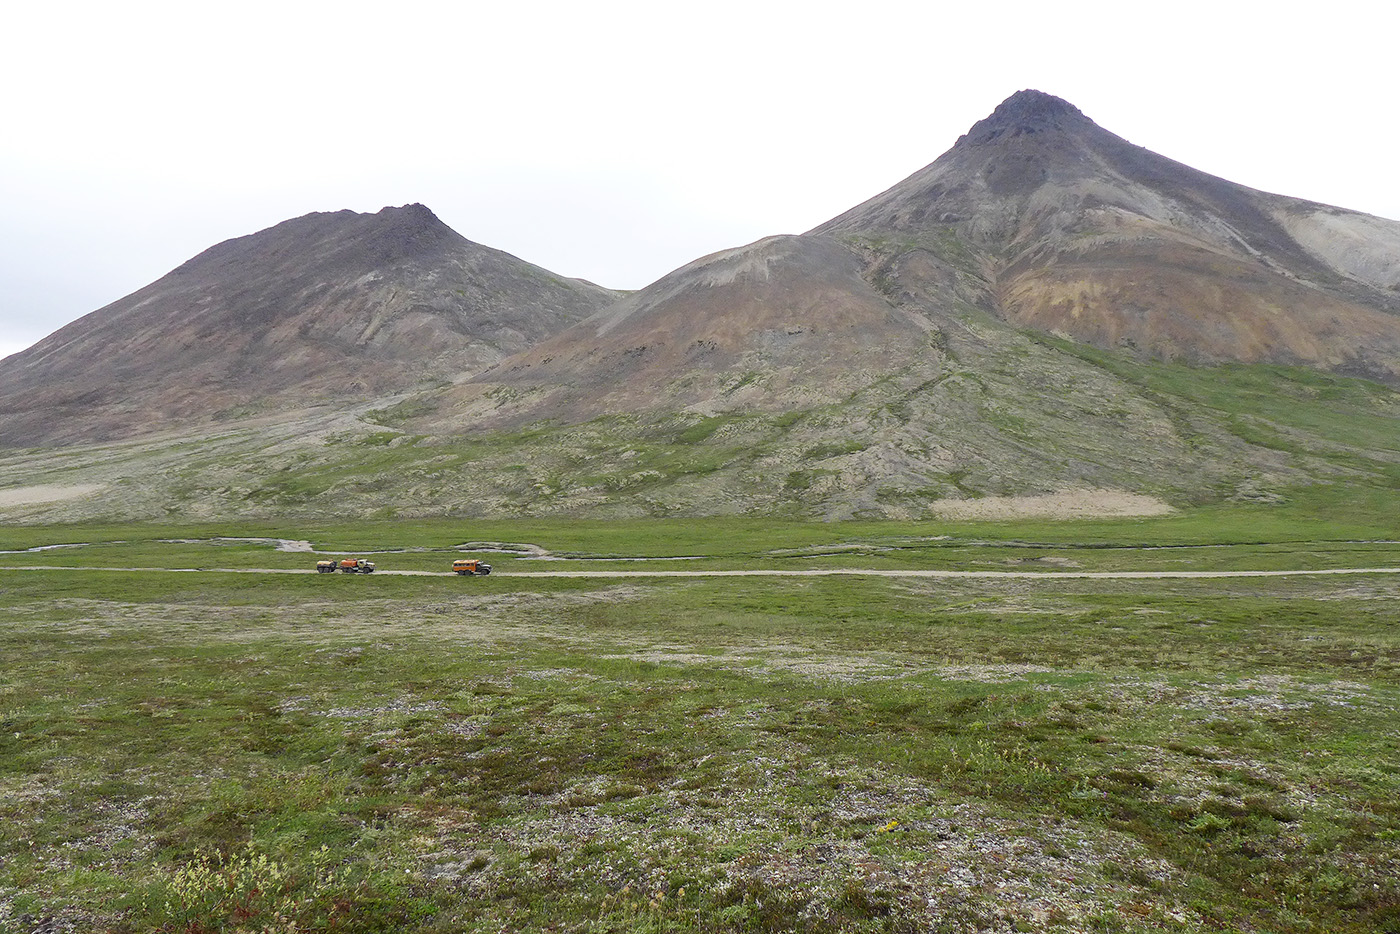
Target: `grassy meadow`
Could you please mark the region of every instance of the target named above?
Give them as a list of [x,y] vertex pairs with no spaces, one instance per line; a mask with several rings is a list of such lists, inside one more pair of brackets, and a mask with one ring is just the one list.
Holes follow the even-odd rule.
[[[578,569],[929,568],[972,570],[1206,570],[1400,566],[1393,501],[1315,488],[1278,507],[1218,506],[1159,519],[1061,523],[460,522],[418,521],[331,525],[37,526],[0,529],[0,740],[0,932],[531,931],[659,932],[1010,931],[1400,932],[1400,575],[1182,580],[815,578],[541,578],[511,572]],[[222,573],[219,568],[309,569],[317,555],[276,549],[268,538],[372,557],[383,570],[445,570],[453,557],[476,548],[498,571],[488,578]],[[212,569],[196,572],[84,570],[111,567]]]

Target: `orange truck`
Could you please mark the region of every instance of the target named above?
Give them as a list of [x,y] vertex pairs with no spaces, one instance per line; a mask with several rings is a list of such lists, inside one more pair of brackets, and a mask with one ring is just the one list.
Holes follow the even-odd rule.
[[459,575],[484,576],[491,574],[491,565],[476,559],[458,559],[453,561],[452,570]]

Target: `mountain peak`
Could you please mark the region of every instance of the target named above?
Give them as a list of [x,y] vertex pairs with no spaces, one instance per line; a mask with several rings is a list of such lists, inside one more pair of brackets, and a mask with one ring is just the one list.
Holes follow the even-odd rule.
[[442,223],[425,204],[415,202],[401,206],[387,206],[378,211],[378,215],[387,219],[410,219],[421,222],[429,222]]
[[365,218],[373,218],[373,225],[378,228],[401,231],[442,233],[451,231],[429,208],[420,203],[412,203],[401,206],[387,206],[372,215],[361,215]]
[[1002,137],[1014,137],[1054,130],[1066,130],[1078,127],[1095,125],[1078,108],[1061,98],[1033,89],[1019,90],[999,104],[989,116],[976,124],[958,141],[958,145],[981,145]]

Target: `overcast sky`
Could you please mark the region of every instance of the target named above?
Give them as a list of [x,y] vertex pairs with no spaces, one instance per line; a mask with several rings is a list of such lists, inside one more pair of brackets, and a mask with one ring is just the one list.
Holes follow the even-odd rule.
[[1276,2],[1081,3],[741,2],[305,2],[104,2],[10,4],[0,40],[0,356],[23,348],[66,323],[147,284],[210,245],[310,212],[423,202],[460,234],[561,273],[634,289],[701,255],[776,233],[799,233],[889,187],[934,159],[1011,92],[1032,87],[1066,98],[1105,129],[1178,161],[1249,186],[1400,219],[1397,6],[1334,0],[1294,14]]

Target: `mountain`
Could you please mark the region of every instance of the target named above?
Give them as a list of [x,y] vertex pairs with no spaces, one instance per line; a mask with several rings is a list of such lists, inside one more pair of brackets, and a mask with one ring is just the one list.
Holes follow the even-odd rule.
[[[507,403],[474,414],[507,422],[534,417],[582,419],[608,411],[731,410],[737,405],[781,410],[803,399],[829,398],[921,360],[928,363],[975,314],[1015,327],[1159,360],[1290,364],[1400,384],[1400,223],[1253,190],[1195,170],[1126,142],[1057,97],[1028,89],[1007,99],[939,159],[887,191],[800,236],[774,237],[698,260],[476,378],[473,384],[512,386]],[[733,395],[732,384],[743,379],[765,391]]]
[[[772,237],[698,259],[560,333],[440,393],[399,426],[440,438],[516,431],[497,484],[483,466],[476,486],[494,509],[573,513],[608,511],[653,514],[774,511],[835,516],[924,516],[943,499],[1085,488],[1145,492],[1179,502],[1232,496],[1335,476],[1334,454],[1347,448],[1387,477],[1400,459],[1394,394],[1345,382],[1350,376],[1400,384],[1400,223],[1253,190],[1173,162],[1109,134],[1063,99],[1024,90],[1007,99],[934,163],[876,197],[802,235]],[[1296,368],[1239,372],[1231,366],[1261,364]],[[1338,407],[1324,429],[1326,402]]]
[[1400,224],[1343,209],[1257,191],[1187,167],[1122,140],[1059,98],[1027,89],[1007,99],[935,162],[869,201],[816,228],[812,233],[836,237],[865,252],[873,275],[885,281],[896,300],[915,304],[945,301],[948,286],[1014,326],[1065,335],[1097,346],[1125,348],[1158,358],[1210,363],[1227,361],[1295,364],[1400,382]]
[[0,444],[15,446],[120,438],[167,426],[335,401],[363,400],[473,373],[583,318],[616,298],[618,294],[581,280],[565,279],[500,251],[471,242],[446,226],[426,206],[414,204],[365,215],[349,211],[309,214],[208,249],[150,285],[76,321],[0,364]]
[[[1132,146],[1057,97],[1025,90],[1010,97],[930,165],[883,193],[804,234],[777,236],[701,258],[626,296],[563,279],[463,240],[416,206],[369,215],[313,215],[221,247],[0,366],[0,440],[117,437],[151,425],[152,412],[225,420],[176,447],[136,441],[106,448],[0,455],[0,472],[36,488],[84,483],[103,492],[23,514],[50,518],[366,516],[677,516],[742,514],[834,518],[932,518],[974,502],[1029,497],[1081,515],[1227,500],[1275,502],[1308,485],[1368,486],[1393,497],[1400,473],[1400,223],[1249,189]],[[282,414],[276,423],[243,419],[243,407]],[[290,414],[328,398],[360,401]]]

